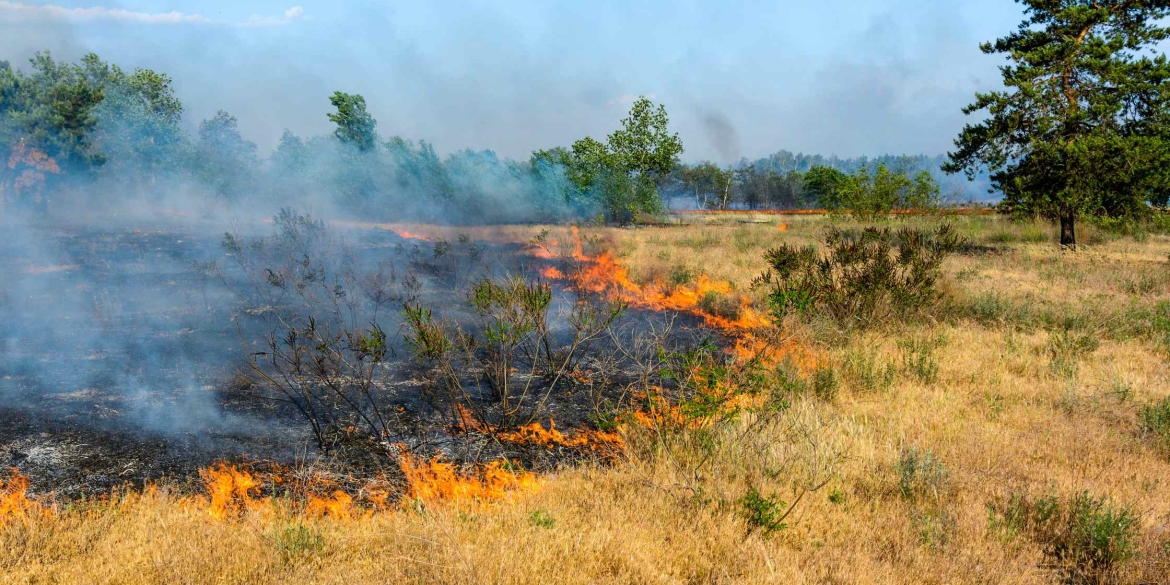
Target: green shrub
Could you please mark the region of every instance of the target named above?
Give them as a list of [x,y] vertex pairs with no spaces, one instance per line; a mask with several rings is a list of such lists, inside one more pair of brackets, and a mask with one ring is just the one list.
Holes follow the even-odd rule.
[[830,401],[834,400],[838,393],[840,386],[840,377],[832,364],[825,364],[817,367],[813,374],[812,386],[814,395],[821,400]]
[[913,447],[907,448],[903,447],[896,465],[898,476],[899,494],[907,500],[913,500],[928,493],[936,496],[943,491],[949,478],[949,474],[943,462],[929,450],[922,451]]
[[787,527],[783,522],[787,515],[787,504],[779,499],[777,495],[762,496],[756,488],[751,487],[740,501],[742,512],[749,528],[749,534],[758,529],[765,535],[770,535]]
[[852,349],[845,354],[842,364],[843,376],[855,390],[865,392],[886,391],[892,386],[896,376],[896,368],[894,364],[884,363],[875,350],[859,346]]
[[739,318],[742,308],[742,304],[737,295],[731,294],[724,294],[714,291],[708,291],[699,299],[698,308],[705,313],[734,321]]
[[1129,508],[1117,509],[1105,498],[1094,498],[1082,491],[1067,502],[1052,495],[1034,500],[1021,495],[1012,495],[1006,502],[989,505],[989,518],[992,529],[1011,539],[1020,534],[1025,534],[1040,545],[1044,551],[1066,575],[1068,581],[1076,583],[1100,583],[1113,577],[1121,564],[1134,556],[1140,518]]
[[941,295],[938,288],[943,260],[965,243],[948,223],[933,230],[906,228],[895,230],[871,227],[858,232],[846,232],[834,227],[825,232],[823,253],[812,247],[797,247],[785,244],[764,254],[770,270],[756,279],[752,285],[769,289],[769,302],[772,312],[781,319],[791,314],[828,316],[844,329],[862,328],[881,324],[895,317],[903,317],[922,311],[935,303]]
[[1152,404],[1144,406],[1138,411],[1143,431],[1152,436],[1161,447],[1170,451],[1170,395]]
[[317,532],[302,524],[297,523],[283,526],[277,529],[270,535],[270,539],[285,562],[311,554],[322,548],[323,544],[323,539]]
[[555,520],[547,510],[543,509],[537,509],[530,514],[530,522],[535,526],[541,528],[549,529],[555,527]]
[[1079,369],[1079,359],[1095,351],[1100,346],[1098,341],[1091,333],[1075,334],[1066,329],[1061,329],[1050,333],[1046,349],[1049,359],[1050,370],[1059,377],[1070,379],[1075,378]]
[[931,339],[913,339],[900,341],[899,345],[903,351],[903,371],[911,375],[921,383],[925,385],[933,384],[937,379],[940,367],[934,352],[942,345],[943,340],[939,338]]

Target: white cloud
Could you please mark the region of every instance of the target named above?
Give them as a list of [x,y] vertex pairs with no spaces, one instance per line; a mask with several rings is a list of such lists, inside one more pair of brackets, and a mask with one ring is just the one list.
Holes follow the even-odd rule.
[[60,21],[79,22],[112,21],[150,25],[164,25],[187,24],[230,26],[283,26],[303,17],[303,7],[295,6],[285,11],[281,17],[267,17],[255,15],[244,21],[235,21],[213,20],[199,14],[191,14],[175,11],[160,13],[139,12],[100,6],[81,8],[69,8],[48,4],[32,4],[4,1],[0,1],[0,19],[23,21]]

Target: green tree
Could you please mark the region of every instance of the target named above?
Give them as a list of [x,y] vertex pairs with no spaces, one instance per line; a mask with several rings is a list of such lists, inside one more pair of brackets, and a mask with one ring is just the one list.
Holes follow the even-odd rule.
[[358,94],[347,94],[336,90],[330,98],[331,104],[336,108],[338,112],[327,114],[329,120],[338,125],[333,134],[343,143],[353,145],[363,152],[373,150],[377,143],[377,136],[375,130],[377,122],[367,111],[364,97]]
[[237,118],[220,109],[212,118],[200,122],[199,130],[199,141],[196,152],[196,167],[203,180],[214,188],[217,194],[226,197],[235,197],[250,189],[258,166],[255,144],[244,139],[239,132]]
[[181,127],[183,107],[173,90],[171,77],[148,69],[135,69],[133,73],[127,73],[117,66],[105,63],[96,55],[91,53],[82,58],[81,65],[84,76],[91,85],[102,88],[104,99],[93,110],[98,122],[94,128],[94,143],[108,163],[103,166],[103,173],[115,173],[122,177],[139,176],[153,181],[159,171],[174,166],[186,144],[186,138]]
[[817,204],[822,208],[832,210],[839,209],[842,205],[840,193],[843,185],[847,182],[848,178],[846,174],[835,168],[821,165],[813,166],[805,173],[803,187],[805,192],[816,200]]
[[1167,82],[1170,71],[1165,55],[1145,55],[1169,36],[1164,20],[1170,13],[1170,1],[1160,0],[1016,0],[1025,6],[1026,18],[1016,32],[980,47],[985,54],[1005,54],[1011,63],[1000,68],[1005,90],[977,94],[975,101],[963,110],[967,115],[987,111],[986,121],[964,127],[943,169],[950,173],[965,171],[970,179],[984,164],[991,172],[992,185],[1004,192],[1004,207],[1060,220],[1060,245],[1075,247],[1075,218],[1085,214],[1120,215],[1142,210],[1147,202],[1164,200],[1167,189]]
[[669,175],[683,149],[680,138],[668,130],[669,118],[663,105],[656,106],[645,97],[640,97],[632,106],[628,116],[621,121],[622,128],[609,135],[605,144],[588,137],[573,143],[566,174],[578,189],[590,193],[601,201],[613,221],[628,222],[637,212],[654,213],[661,212],[662,204],[657,188],[659,182]]
[[32,73],[27,75],[8,67],[0,86],[6,97],[0,107],[9,127],[10,140],[30,145],[52,157],[60,164],[80,170],[85,170],[104,163],[104,157],[92,145],[92,131],[97,122],[94,109],[104,97],[101,87],[90,82],[81,67],[67,63],[55,62],[48,52],[36,54],[30,61]]

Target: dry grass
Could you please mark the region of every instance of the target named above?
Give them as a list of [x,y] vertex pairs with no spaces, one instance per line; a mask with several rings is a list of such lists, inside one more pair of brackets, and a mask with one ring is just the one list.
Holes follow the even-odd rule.
[[[0,527],[0,583],[796,583],[1055,583],[1062,579],[1035,541],[998,530],[989,519],[989,506],[1014,494],[1070,496],[1086,490],[1140,514],[1139,554],[1112,578],[1127,583],[1170,583],[1170,457],[1140,431],[1137,409],[1170,393],[1166,348],[1148,335],[1122,335],[1120,322],[1170,297],[1167,237],[1103,241],[1072,255],[1056,250],[1047,227],[1011,225],[996,218],[966,217],[957,220],[979,251],[953,258],[946,266],[951,294],[959,308],[936,322],[912,323],[830,344],[803,332],[843,374],[843,386],[834,401],[800,400],[767,426],[748,415],[717,429],[710,441],[711,462],[696,468],[692,451],[665,453],[632,430],[630,459],[612,467],[584,466],[544,478],[539,488],[488,508],[471,509],[447,505],[380,513],[357,520],[314,519],[283,512],[252,513],[230,522],[212,520],[201,505],[164,490]],[[780,241],[814,242],[826,218],[774,217],[742,224],[733,215],[697,225],[635,229],[587,228],[583,234],[619,254],[636,279],[669,281],[703,273],[743,288],[762,270],[761,252]],[[821,453],[832,446],[848,453],[828,485],[804,499],[786,528],[768,537],[748,530],[739,501],[749,486],[789,501]],[[1077,335],[1094,335],[1100,346],[1073,359],[1075,368],[1054,365],[1051,328],[1046,320],[971,319],[961,306],[990,294],[1038,313],[1082,315]],[[898,459],[909,448],[932,452],[946,469],[945,477],[911,498],[900,493]],[[905,368],[906,339],[938,339],[936,378],[926,381]],[[446,230],[485,239],[526,242],[540,230],[531,226]],[[848,366],[861,356],[896,371],[890,384],[869,384]],[[571,240],[562,227],[547,236],[563,245]]]

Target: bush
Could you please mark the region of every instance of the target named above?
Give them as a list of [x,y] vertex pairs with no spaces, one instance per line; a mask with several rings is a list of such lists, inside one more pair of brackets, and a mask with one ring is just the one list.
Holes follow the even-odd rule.
[[845,328],[863,328],[880,324],[893,317],[905,317],[921,311],[935,303],[940,296],[938,285],[943,260],[965,243],[948,223],[933,230],[869,228],[855,234],[831,227],[825,236],[823,253],[811,246],[802,248],[784,244],[767,252],[764,256],[771,270],[754,280],[753,286],[769,288],[769,303],[772,311],[780,320],[791,314],[806,315],[826,315]]
[[843,376],[855,390],[865,392],[886,391],[893,385],[897,371],[895,365],[886,363],[881,360],[875,350],[862,347],[858,347],[846,353],[842,364]]
[[912,339],[899,342],[899,346],[903,349],[903,370],[911,375],[924,385],[933,384],[937,379],[940,366],[935,354],[935,350],[942,345],[942,339]]
[[922,451],[913,447],[902,449],[896,466],[899,479],[899,492],[902,497],[908,500],[913,500],[922,495],[929,493],[937,496],[944,488],[949,478],[949,474],[943,462],[929,450]]
[[1071,379],[1076,377],[1079,369],[1079,360],[1097,349],[1099,345],[1098,340],[1090,334],[1076,335],[1067,330],[1063,329],[1050,333],[1046,351],[1050,360],[1049,365],[1051,371],[1059,377]]
[[1024,533],[1040,545],[1046,555],[1052,558],[1070,581],[1076,583],[1097,583],[1108,580],[1115,575],[1121,564],[1134,556],[1139,520],[1131,509],[1115,509],[1106,498],[1093,498],[1086,492],[1081,492],[1070,501],[1063,501],[1053,495],[1033,500],[1021,495],[1013,495],[1005,503],[989,506],[991,527],[1011,538]]
[[1145,433],[1152,435],[1160,447],[1170,452],[1170,395],[1157,402],[1143,407],[1139,411],[1142,428]]
[[758,529],[766,536],[786,528],[786,524],[783,522],[788,515],[786,511],[787,504],[775,494],[766,497],[761,495],[757,488],[751,487],[741,501],[741,505],[745,520],[749,527],[749,533]]

